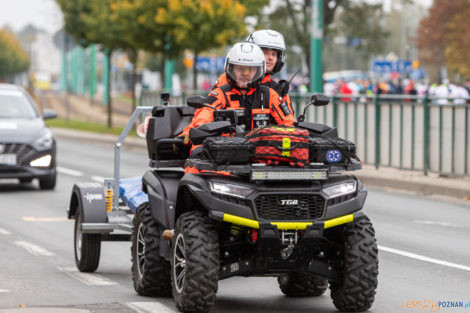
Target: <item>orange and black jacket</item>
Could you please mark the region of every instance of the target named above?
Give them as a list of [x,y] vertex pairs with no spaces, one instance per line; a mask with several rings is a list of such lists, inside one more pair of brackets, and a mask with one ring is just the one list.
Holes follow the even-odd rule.
[[[247,130],[261,126],[274,125],[292,126],[296,120],[292,111],[281,100],[278,94],[272,89],[265,86],[260,86],[257,88],[251,88],[244,96],[238,88],[233,88],[228,84],[213,89],[207,98],[208,104],[218,109],[243,109],[242,115],[239,118],[239,124],[245,125],[245,130]],[[213,110],[209,108],[202,108],[195,111],[194,117],[191,122],[183,131],[183,135],[189,135],[190,129],[213,121]]]
[[[261,83],[261,84],[273,89],[282,97],[282,102],[285,102],[288,106],[289,110],[295,114],[293,110],[292,103],[287,91],[280,90],[284,87],[281,84],[273,80],[271,80],[270,74],[266,74],[264,78]],[[226,73],[224,72],[225,73],[221,74],[214,84],[212,88],[212,90],[225,85],[229,83],[227,79]]]

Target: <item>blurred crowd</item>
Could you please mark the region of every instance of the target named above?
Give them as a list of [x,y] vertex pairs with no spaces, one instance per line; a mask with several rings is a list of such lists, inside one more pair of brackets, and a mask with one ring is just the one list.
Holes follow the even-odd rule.
[[[416,82],[411,79],[401,79],[399,77],[388,80],[380,80],[356,79],[347,81],[343,79],[338,79],[332,82],[326,82],[323,87],[323,92],[327,95],[331,96],[336,94],[357,96],[362,95],[373,95],[378,94],[422,96],[427,95],[432,98],[434,103],[445,105],[446,104],[459,104],[470,103],[470,80],[462,84],[451,83],[449,80],[445,79],[439,84],[427,84],[421,81]],[[350,101],[351,98],[344,97],[342,101]]]

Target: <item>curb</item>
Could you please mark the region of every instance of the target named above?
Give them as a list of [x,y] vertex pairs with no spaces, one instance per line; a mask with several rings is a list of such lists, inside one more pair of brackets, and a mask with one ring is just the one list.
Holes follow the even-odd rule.
[[[408,171],[382,167],[378,170],[371,166],[364,166],[364,168],[354,173],[366,186],[384,188],[388,188],[416,193],[422,195],[437,195],[454,198],[462,200],[470,200],[470,178],[445,178],[431,173],[427,176],[420,172]],[[51,128],[52,132],[59,138],[105,143],[114,145],[118,136],[106,134],[100,134],[83,131],[58,128]],[[146,139],[135,137],[126,137],[122,147],[129,147],[141,149],[146,151]]]

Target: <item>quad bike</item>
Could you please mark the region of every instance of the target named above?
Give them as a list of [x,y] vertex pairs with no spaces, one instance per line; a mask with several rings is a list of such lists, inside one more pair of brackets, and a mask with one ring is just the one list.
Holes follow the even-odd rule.
[[[355,176],[343,172],[361,169],[361,163],[353,158],[342,164],[329,164],[311,163],[299,168],[284,165],[270,166],[260,163],[218,165],[203,157],[190,157],[189,148],[177,136],[191,120],[195,108],[205,107],[204,98],[193,97],[188,99],[188,106],[153,106],[146,137],[151,168],[142,176],[142,187],[149,199],[139,205],[134,215],[131,239],[132,273],[135,290],[141,295],[162,297],[173,295],[177,308],[183,312],[207,312],[214,305],[219,281],[234,276],[276,276],[281,290],[285,295],[294,297],[319,296],[330,286],[333,303],[338,310],[350,312],[365,311],[372,306],[378,282],[378,252],[373,225],[362,210],[367,194],[365,187]],[[232,132],[241,137],[244,131],[237,124],[237,114],[232,110],[214,110],[215,121],[191,130],[190,139],[193,144],[201,144],[206,138]],[[304,121],[307,106],[295,127],[309,130],[312,137],[338,138],[337,130],[323,124]],[[309,105],[326,105],[330,99],[321,95],[314,95]],[[184,174],[185,165],[197,168],[201,172]]]

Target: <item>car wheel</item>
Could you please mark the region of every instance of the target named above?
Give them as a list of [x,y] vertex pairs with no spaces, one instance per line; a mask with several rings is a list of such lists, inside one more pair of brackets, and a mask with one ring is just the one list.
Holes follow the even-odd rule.
[[55,188],[56,182],[56,173],[55,171],[52,175],[42,178],[39,179],[39,185],[41,189],[46,190],[51,190]]
[[341,283],[335,282],[330,282],[331,297],[336,308],[345,312],[360,312],[368,310],[373,304],[378,283],[378,250],[375,235],[375,231],[369,219],[366,217],[358,221],[347,224],[344,229],[343,234],[344,242],[343,269],[343,279]]
[[134,288],[139,295],[148,296],[167,297],[171,296],[170,262],[161,257],[159,252],[160,244],[160,239],[163,229],[155,220],[152,216],[151,209],[149,203],[145,202],[137,208],[133,221],[133,229],[131,239],[132,273]]
[[171,269],[173,296],[177,307],[181,312],[208,312],[215,302],[215,297],[218,287],[220,256],[218,235],[214,221],[205,216],[200,212],[188,212],[183,214],[178,218],[172,243],[172,271]]
[[77,208],[75,219],[74,243],[75,261],[77,268],[82,272],[94,272],[97,268],[99,264],[100,257],[101,243],[101,234],[84,234],[82,231],[81,224],[83,221],[83,213],[81,208]]
[[323,295],[328,288],[328,281],[317,277],[311,274],[307,273],[291,273],[289,274],[284,274],[278,277],[278,281],[280,289],[286,296],[293,297],[301,297],[318,296]]

